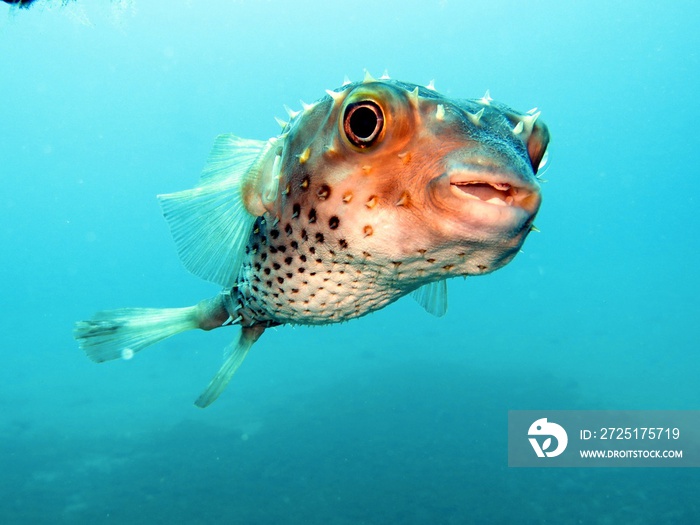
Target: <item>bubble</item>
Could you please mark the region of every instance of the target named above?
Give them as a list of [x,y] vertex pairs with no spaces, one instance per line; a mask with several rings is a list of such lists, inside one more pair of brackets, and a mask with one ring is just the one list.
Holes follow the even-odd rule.
[[131,348],[125,347],[127,348],[122,349],[121,354],[122,359],[127,360],[128,360],[132,359],[135,353]]
[[246,433],[242,433],[244,434],[241,434],[240,438],[242,441],[246,441],[248,440],[250,436]]

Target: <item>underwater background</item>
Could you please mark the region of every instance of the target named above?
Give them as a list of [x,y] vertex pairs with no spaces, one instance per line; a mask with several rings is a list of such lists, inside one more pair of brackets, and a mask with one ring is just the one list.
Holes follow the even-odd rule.
[[[700,470],[689,468],[516,469],[507,467],[507,411],[518,409],[700,410],[698,178],[700,66],[700,8],[696,2],[421,1],[79,1],[37,3],[27,10],[0,5],[0,345],[0,523],[242,523],[406,524],[429,523],[700,523]],[[193,186],[217,134],[228,132],[261,140],[279,133],[273,117],[340,85],[345,74],[358,81],[366,68],[377,77],[387,68],[392,78],[425,84],[434,78],[438,92],[457,98],[480,98],[487,88],[495,99],[522,111],[538,105],[552,134],[541,211],[523,252],[507,267],[487,276],[450,281],[449,311],[444,318],[431,317],[409,298],[351,323],[316,328],[284,327],[266,332],[219,400],[204,411],[192,403],[209,381],[236,329],[181,335],[127,360],[96,366],[72,340],[73,323],[99,310],[127,306],[186,306],[218,292],[218,287],[189,274],[180,263],[154,195]]]

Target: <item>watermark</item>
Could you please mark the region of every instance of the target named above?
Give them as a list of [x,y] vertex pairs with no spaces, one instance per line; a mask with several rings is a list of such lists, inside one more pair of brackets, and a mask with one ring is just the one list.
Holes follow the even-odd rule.
[[512,467],[700,467],[700,411],[508,411],[508,464]]

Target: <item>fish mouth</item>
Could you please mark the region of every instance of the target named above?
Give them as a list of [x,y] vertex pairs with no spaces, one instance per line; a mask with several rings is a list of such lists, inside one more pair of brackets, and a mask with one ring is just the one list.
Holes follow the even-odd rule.
[[540,195],[538,186],[520,182],[516,176],[509,174],[478,171],[464,171],[460,171],[449,175],[449,183],[452,194],[461,199],[470,200],[485,206],[506,207],[521,209],[530,214],[534,214],[538,210],[540,202]]

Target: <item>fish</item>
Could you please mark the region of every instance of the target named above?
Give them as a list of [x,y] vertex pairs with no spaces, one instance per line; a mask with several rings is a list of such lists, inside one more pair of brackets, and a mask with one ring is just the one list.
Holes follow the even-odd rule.
[[453,99],[437,93],[433,83],[423,86],[368,74],[358,82],[347,82],[297,111],[287,108],[289,121],[280,121],[281,134],[264,141],[226,134],[218,136],[196,187],[158,197],[182,263],[192,274],[221,286],[221,292],[192,306],[173,308],[124,308],[99,312],[89,320],[76,322],[73,334],[87,357],[97,362],[130,357],[147,347],[186,330],[240,326],[240,333],[227,348],[223,364],[194,404],[204,409],[219,397],[253,346],[267,328],[283,325],[323,325],[351,320],[374,312],[409,294],[428,312],[441,317],[447,310],[447,279],[488,274],[508,264],[521,249],[541,204],[539,171],[545,160],[551,134],[536,109],[522,114],[486,95],[479,99]]

